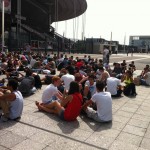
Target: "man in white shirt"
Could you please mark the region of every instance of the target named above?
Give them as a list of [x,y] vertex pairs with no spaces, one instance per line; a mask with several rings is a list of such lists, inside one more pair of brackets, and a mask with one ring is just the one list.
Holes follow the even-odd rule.
[[114,77],[110,77],[106,79],[108,80],[106,82],[107,86],[107,92],[110,92],[112,97],[120,97],[122,92],[121,87],[121,81],[118,79]]
[[30,63],[31,69],[33,67],[36,62],[35,56],[32,56],[31,59]]
[[62,82],[63,80],[65,90],[67,90],[68,91],[70,87],[70,83],[73,81],[75,81],[75,79],[74,75],[69,74],[68,70],[67,71],[66,68],[64,73],[67,73],[61,77]]
[[[18,84],[18,82],[16,80],[12,79],[11,78],[8,82],[7,89],[0,89],[1,93],[0,91],[0,107],[2,108],[3,114],[1,117],[2,122],[3,121],[8,121],[6,120],[10,119],[14,120],[21,117],[23,109],[23,97],[20,91],[17,90]],[[10,92],[11,93],[7,93],[8,89]]]
[[[103,82],[99,81],[97,81],[96,85],[97,93],[96,93],[92,96],[91,100],[87,101],[83,106],[83,110],[86,112],[88,117],[93,119],[94,120],[98,122],[108,122],[112,121],[112,101],[111,94],[108,92],[103,92],[103,90],[105,86]],[[96,112],[93,108],[87,107],[89,106],[93,103],[95,103],[97,107],[97,111]]]
[[61,101],[62,97],[62,93],[58,91],[57,87],[61,84],[61,81],[59,77],[55,76],[52,78],[52,84],[48,85],[44,91],[43,92],[42,97],[42,101],[44,104],[48,104],[52,102],[52,100],[56,100],[56,98],[60,99]]
[[108,63],[109,63],[108,57],[109,53],[109,50],[105,47],[103,51],[103,64]]

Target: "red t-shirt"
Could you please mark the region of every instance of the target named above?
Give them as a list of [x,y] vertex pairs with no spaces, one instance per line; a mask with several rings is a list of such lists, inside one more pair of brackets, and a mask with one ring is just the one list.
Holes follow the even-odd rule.
[[64,118],[66,121],[70,121],[77,120],[75,119],[79,116],[82,106],[82,95],[79,93],[74,93],[76,94],[72,94],[73,98],[72,101],[68,103],[64,112]]
[[83,63],[81,62],[77,62],[76,65],[76,67],[80,69],[81,66],[83,66]]

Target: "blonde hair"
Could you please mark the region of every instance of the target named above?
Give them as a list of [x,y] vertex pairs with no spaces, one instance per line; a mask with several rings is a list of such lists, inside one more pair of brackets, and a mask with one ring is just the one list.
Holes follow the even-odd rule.
[[55,75],[52,79],[52,83],[56,82],[56,81],[60,80],[60,77],[56,76]]

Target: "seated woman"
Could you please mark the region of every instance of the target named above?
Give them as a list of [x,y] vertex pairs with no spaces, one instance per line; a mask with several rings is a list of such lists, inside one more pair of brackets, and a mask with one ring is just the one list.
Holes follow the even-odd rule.
[[61,119],[66,121],[70,121],[77,120],[75,119],[79,116],[82,106],[82,96],[79,91],[79,86],[77,82],[73,81],[70,84],[70,88],[67,96],[64,95],[64,97],[60,104],[58,101],[54,101],[48,104],[46,104],[40,103],[36,101],[35,103],[39,110],[42,110],[49,113],[53,113],[58,115]]
[[131,71],[129,70],[127,70],[125,74],[123,76],[122,75],[121,82],[124,82],[126,84],[123,91],[124,95],[129,96],[136,96],[137,95],[135,85],[133,81],[133,75]]

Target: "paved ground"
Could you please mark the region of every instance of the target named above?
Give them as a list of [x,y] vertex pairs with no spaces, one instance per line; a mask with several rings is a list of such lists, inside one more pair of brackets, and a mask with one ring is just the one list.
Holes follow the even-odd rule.
[[[38,91],[33,95],[24,99],[24,109],[22,117],[19,122],[11,121],[4,123],[0,121],[0,150],[6,150],[10,149],[15,150],[67,150],[83,150],[81,149],[92,150],[98,149],[105,150],[107,149],[112,150],[146,150],[150,149],[150,91],[148,87],[140,86],[136,86],[138,95],[134,98],[129,98],[125,96],[118,99],[113,99],[113,119],[112,123],[106,124],[101,124],[93,121],[89,119],[84,116],[80,116],[76,121],[72,122],[67,122],[61,121],[58,117],[51,114],[46,114],[39,112],[34,104],[35,100],[40,100],[43,90],[46,86],[44,85],[41,90]],[[150,64],[150,56],[146,55],[137,55],[133,57],[128,56],[128,61],[134,60],[138,70],[141,70],[145,64]],[[113,55],[111,59],[111,63],[113,62],[122,61],[123,59],[127,59],[125,55]],[[139,74],[140,71],[136,71],[134,75]],[[94,56],[97,57],[97,55]]]

